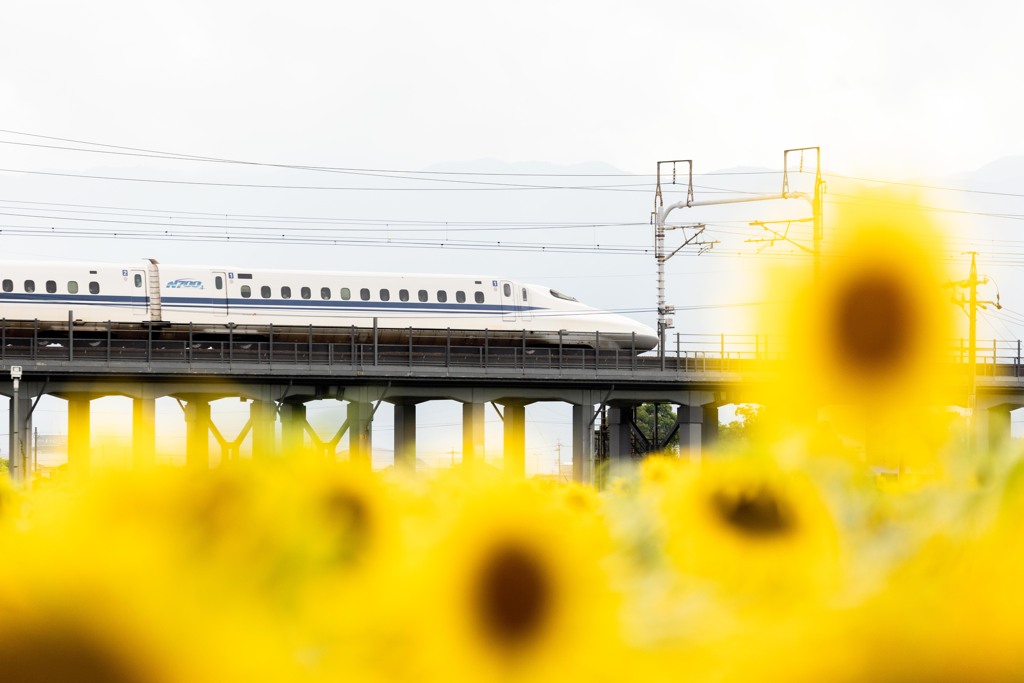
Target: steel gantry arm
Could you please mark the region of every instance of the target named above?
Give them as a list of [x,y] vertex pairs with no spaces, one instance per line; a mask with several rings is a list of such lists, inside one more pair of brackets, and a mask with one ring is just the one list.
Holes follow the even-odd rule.
[[[797,199],[807,201],[812,209],[814,226],[813,243],[814,275],[817,280],[820,269],[820,246],[822,239],[822,212],[824,183],[821,176],[820,147],[809,147],[785,150],[782,192],[775,194],[725,199],[695,201],[694,194],[692,160],[658,161],[654,218],[655,222],[655,254],[658,270],[658,322],[659,352],[663,359],[665,355],[665,334],[668,327],[667,314],[672,311],[665,303],[665,262],[677,253],[679,248],[666,257],[664,242],[668,216],[677,209],[721,205]],[[789,190],[788,162],[790,153],[799,152],[801,156],[799,170],[803,171],[803,152],[815,151],[816,157],[815,187],[813,196],[803,192],[793,192]],[[676,182],[677,165],[687,164],[687,199],[667,205],[664,204],[662,192],[662,168],[664,164],[672,164],[672,185]],[[691,237],[682,247],[693,242]]]

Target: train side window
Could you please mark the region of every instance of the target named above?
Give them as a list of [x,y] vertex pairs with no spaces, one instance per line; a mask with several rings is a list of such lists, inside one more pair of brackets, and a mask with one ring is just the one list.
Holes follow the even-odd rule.
[[2,288],[4,292],[13,292],[13,281],[9,279],[4,279],[2,282]]
[[[215,289],[219,290],[223,289],[223,277],[219,275],[215,277]],[[135,278],[139,278],[138,274]]]
[[528,299],[528,295],[526,287],[522,288],[522,301],[526,303]]
[[503,286],[503,292],[504,296],[508,297],[512,296],[512,290],[510,284],[506,283]]
[[251,287],[248,285],[242,285],[240,289],[240,293],[243,298],[251,298]]
[[143,284],[143,279],[141,274],[137,273],[134,276],[134,286],[137,288],[141,288]]
[[349,287],[345,287],[340,289],[340,295],[341,299],[346,301],[351,299],[351,292]]
[[419,290],[418,295],[418,300],[421,302],[427,302],[428,300],[428,292],[425,290]]
[[89,284],[89,294],[100,294],[100,287],[99,283],[95,281],[91,281]]
[[370,290],[367,288],[360,288],[360,299],[363,301],[368,301],[370,298]]
[[79,290],[79,286],[77,281],[68,281],[67,285],[67,289],[68,293],[73,294],[77,294]]
[[447,292],[444,290],[437,290],[437,298],[438,302],[443,303],[447,302]]
[[46,285],[45,285],[47,293],[51,293],[52,294],[57,292],[57,286],[56,281],[46,281]]
[[311,299],[311,289],[308,287],[301,287],[300,294],[302,299]]
[[477,291],[474,296],[476,303],[480,303],[480,304],[484,303],[485,299],[484,294],[483,292]]
[[291,299],[291,291],[290,287],[286,286],[281,286],[281,299]]
[[457,291],[456,294],[456,301],[459,303],[465,303],[466,299],[466,295],[464,291]]
[[24,283],[24,289],[26,293],[33,293],[35,290],[35,284],[33,280],[26,280]]
[[320,293],[321,299],[325,300],[329,300],[331,297],[331,292],[330,288],[326,287],[321,287]]
[[390,291],[386,288],[380,290],[379,295],[380,293],[380,300],[385,302],[390,300]]
[[261,286],[261,297],[268,300],[271,296],[271,287],[267,286]]
[[409,295],[409,291],[405,289],[401,289],[399,292],[399,299],[403,302],[408,302],[410,297]]

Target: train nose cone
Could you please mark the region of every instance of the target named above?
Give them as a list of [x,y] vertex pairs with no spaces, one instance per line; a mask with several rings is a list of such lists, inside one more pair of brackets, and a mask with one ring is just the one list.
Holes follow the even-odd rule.
[[636,348],[639,350],[650,350],[656,348],[659,343],[658,337],[653,330],[649,330],[643,333],[638,332],[636,335]]

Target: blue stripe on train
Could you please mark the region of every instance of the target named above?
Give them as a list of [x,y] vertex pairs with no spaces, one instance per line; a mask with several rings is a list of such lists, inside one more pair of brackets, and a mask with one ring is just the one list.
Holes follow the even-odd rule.
[[[532,312],[550,310],[535,306],[509,306],[468,303],[376,302],[370,301],[314,300],[240,299],[229,299],[226,304],[232,312],[316,310],[335,311],[374,311],[415,313],[425,311],[455,314],[492,314]],[[95,306],[112,305],[145,309],[149,305],[145,297],[129,295],[22,293],[0,293],[0,305],[5,303],[26,304],[40,303],[52,305],[80,305]],[[163,305],[172,308],[224,309],[225,299],[201,297],[166,297],[161,300]]]

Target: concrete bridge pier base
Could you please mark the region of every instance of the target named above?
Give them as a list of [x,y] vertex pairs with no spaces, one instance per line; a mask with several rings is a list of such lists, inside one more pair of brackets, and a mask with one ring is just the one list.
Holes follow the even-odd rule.
[[89,471],[91,456],[91,405],[92,395],[75,394],[67,396],[68,432],[68,470],[74,474],[83,474]]
[[132,442],[132,460],[134,469],[143,469],[152,467],[156,460],[156,438],[155,399],[147,397],[135,397],[133,401]]
[[975,447],[978,453],[984,453],[995,454],[1009,445],[1011,436],[1011,411],[1024,407],[1024,403],[1014,402],[1010,397],[994,398],[986,401],[979,401],[975,412],[976,416],[973,428]]
[[394,404],[394,464],[397,469],[407,472],[415,472],[416,466],[416,402],[399,402]]
[[276,406],[272,401],[254,400],[250,404],[250,418],[252,430],[252,460],[269,460],[275,456],[275,422],[277,413]]
[[504,470],[506,474],[516,477],[525,477],[525,403],[504,403],[503,420],[504,442]]
[[372,429],[373,403],[358,401],[350,401],[348,405],[349,455],[349,462],[368,470],[372,468]]
[[210,465],[209,446],[211,415],[210,405],[208,400],[193,397],[185,403],[186,437],[186,466],[191,468],[208,469]]
[[463,421],[463,435],[462,458],[463,463],[470,463],[478,459],[483,459],[485,454],[485,404],[478,402],[462,403]]
[[572,408],[572,465],[573,481],[578,483],[589,484],[594,481],[593,471],[594,453],[594,431],[593,426],[595,414],[594,406],[590,404],[574,404]]
[[283,402],[280,406],[280,413],[282,429],[282,452],[285,457],[292,457],[297,456],[305,450],[305,435],[307,424],[307,408],[303,402]]
[[630,405],[609,406],[607,411],[609,442],[608,447],[608,458],[609,474],[614,475],[630,465],[632,458],[632,440],[631,436],[633,417],[635,406]]

